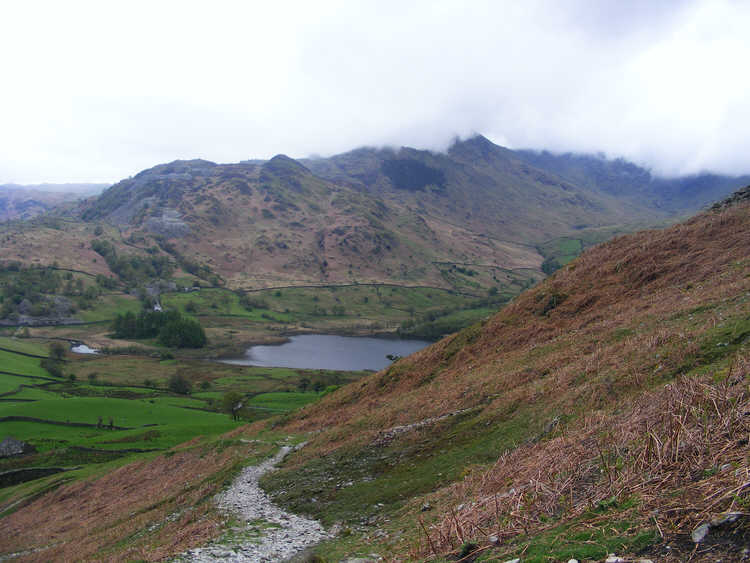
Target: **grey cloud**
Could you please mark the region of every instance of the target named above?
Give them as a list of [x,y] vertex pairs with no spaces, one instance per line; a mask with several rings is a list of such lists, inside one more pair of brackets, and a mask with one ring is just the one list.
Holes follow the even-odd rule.
[[0,37],[0,48],[15,55],[5,68],[6,82],[14,86],[0,91],[0,120],[4,125],[0,145],[0,182],[115,180],[167,159],[200,157],[223,162],[283,153],[298,156],[335,153],[363,145],[403,144],[440,150],[455,137],[480,132],[507,146],[595,152],[627,157],[667,175],[708,169],[736,174],[750,170],[743,153],[750,127],[749,79],[743,71],[750,54],[745,30],[750,29],[750,5],[738,2],[570,1],[478,1],[287,2],[266,6],[256,3],[220,1],[208,6],[197,2],[132,3],[111,18],[93,2],[67,2],[63,11],[50,1],[51,21],[39,23],[31,9],[17,6],[8,13],[10,33]]

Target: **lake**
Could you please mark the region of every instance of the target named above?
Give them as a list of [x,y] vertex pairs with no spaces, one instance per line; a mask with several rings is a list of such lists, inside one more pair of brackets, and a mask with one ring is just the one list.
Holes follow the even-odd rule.
[[290,341],[279,345],[262,345],[250,347],[243,358],[219,360],[225,363],[264,367],[281,367],[311,369],[322,369],[346,371],[365,370],[379,370],[387,366],[392,362],[385,356],[390,355],[406,356],[428,346],[431,342],[416,340],[406,340],[395,338],[350,337],[331,335],[300,335],[290,337]]

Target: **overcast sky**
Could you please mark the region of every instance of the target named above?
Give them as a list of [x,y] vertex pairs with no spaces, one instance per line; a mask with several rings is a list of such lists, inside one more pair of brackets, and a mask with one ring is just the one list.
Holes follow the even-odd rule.
[[729,173],[749,172],[750,110],[750,1],[515,1],[274,1],[37,1],[4,2],[0,27],[0,182],[115,181],[161,162],[199,157],[223,163],[284,153],[295,157],[342,152],[363,145],[402,145],[441,150],[454,138],[478,132],[505,146],[603,153],[626,157],[666,175],[711,170]]

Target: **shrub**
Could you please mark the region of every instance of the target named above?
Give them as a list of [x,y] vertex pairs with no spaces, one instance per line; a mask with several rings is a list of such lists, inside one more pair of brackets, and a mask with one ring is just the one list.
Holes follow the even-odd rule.
[[60,360],[64,359],[67,350],[65,345],[60,342],[53,342],[50,346],[49,351],[49,355],[51,359],[56,360]]
[[51,376],[56,377],[62,377],[63,375],[61,363],[50,358],[46,358],[40,361],[41,367],[47,371]]
[[114,333],[117,338],[149,338],[158,337],[160,343],[165,346],[181,348],[201,348],[207,343],[205,332],[197,321],[184,317],[178,312],[141,311],[137,316],[131,312],[117,316],[113,324]]
[[192,385],[190,381],[182,375],[178,373],[173,375],[169,378],[168,387],[172,392],[186,395],[191,393],[192,389]]
[[159,337],[160,343],[166,346],[181,348],[200,348],[205,346],[207,340],[205,332],[198,322],[191,319],[181,318],[169,322],[160,330]]
[[233,420],[237,420],[239,417],[239,412],[242,407],[243,401],[243,397],[238,392],[230,391],[223,395],[222,400],[222,410],[232,416]]

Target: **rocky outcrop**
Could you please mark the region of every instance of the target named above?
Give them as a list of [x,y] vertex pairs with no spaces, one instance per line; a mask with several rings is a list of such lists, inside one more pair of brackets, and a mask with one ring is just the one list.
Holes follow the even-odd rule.
[[743,201],[750,200],[750,186],[747,186],[735,192],[731,195],[725,199],[719,202],[715,203],[712,207],[713,210],[720,210],[737,204]]
[[34,446],[23,441],[10,437],[8,437],[1,442],[0,443],[0,458],[29,454],[37,451]]
[[155,234],[164,236],[168,238],[174,238],[182,236],[190,232],[190,226],[181,219],[181,215],[177,210],[171,209],[164,209],[161,216],[153,216],[148,218],[145,225],[148,231]]
[[406,425],[396,426],[387,429],[380,432],[372,443],[373,446],[378,446],[382,447],[387,445],[392,441],[401,435],[406,433],[438,422],[451,417],[459,415],[470,409],[463,409],[456,411],[447,413],[439,416],[427,418],[417,422]]

